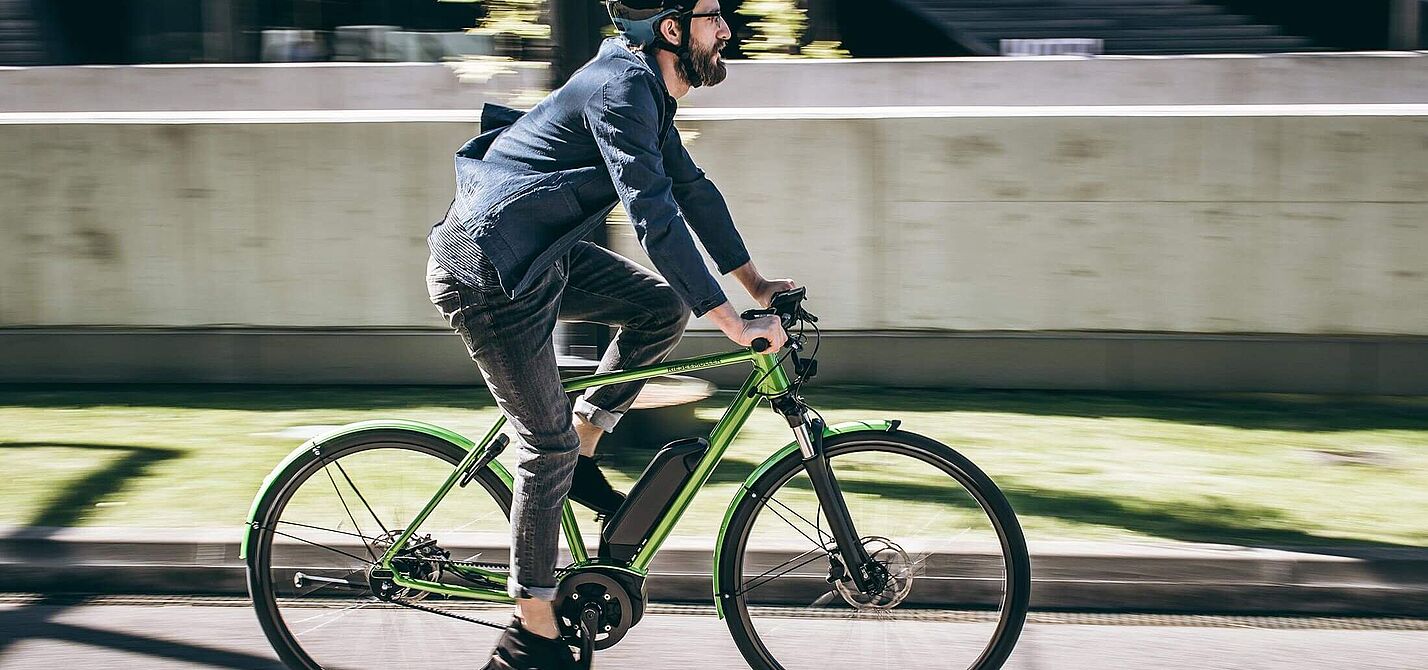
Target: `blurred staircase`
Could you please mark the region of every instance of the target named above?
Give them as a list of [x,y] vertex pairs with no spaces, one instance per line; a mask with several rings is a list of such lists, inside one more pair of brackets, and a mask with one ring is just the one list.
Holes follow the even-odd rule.
[[1001,39],[1052,39],[1103,38],[1105,54],[1257,53],[1318,50],[1308,38],[1284,34],[1280,26],[1257,24],[1252,17],[1229,13],[1222,6],[1198,0],[896,0],[930,22],[974,54],[997,55]]
[[39,24],[34,15],[31,0],[0,0],[0,66],[36,65],[44,62],[45,52]]

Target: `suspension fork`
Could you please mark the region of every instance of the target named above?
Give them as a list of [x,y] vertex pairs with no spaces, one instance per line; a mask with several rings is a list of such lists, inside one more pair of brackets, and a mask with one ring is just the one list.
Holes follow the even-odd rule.
[[774,409],[786,419],[799,445],[804,467],[810,479],[820,506],[827,520],[848,577],[861,592],[869,592],[877,580],[870,570],[872,562],[855,528],[837,480],[829,465],[823,446],[824,427],[821,420],[809,418],[805,407],[791,392],[771,399]]

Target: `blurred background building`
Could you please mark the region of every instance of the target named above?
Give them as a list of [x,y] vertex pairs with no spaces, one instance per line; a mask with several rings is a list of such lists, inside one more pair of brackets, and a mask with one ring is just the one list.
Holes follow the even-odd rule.
[[[432,61],[453,55],[487,53],[537,57],[554,42],[580,53],[607,22],[596,0],[150,0],[0,0],[0,65],[42,65],[304,61]],[[761,21],[784,27],[765,31],[771,39],[785,34],[780,51],[798,53],[803,47],[841,46],[853,57],[991,55],[1003,53],[1002,40],[1101,40],[1097,49],[1110,54],[1245,53],[1419,48],[1426,23],[1421,0],[1328,0],[1310,3],[1282,0],[726,0],[735,35],[727,57],[742,57]],[[489,18],[499,19],[485,37],[505,33],[506,39],[481,39],[466,32]],[[517,35],[521,21],[533,26],[554,26],[554,33]]]
[[[691,151],[725,193],[762,269],[807,283],[827,331],[826,380],[904,385],[1157,390],[1254,390],[1353,393],[1428,393],[1428,56],[1422,51],[1426,10],[1421,0],[1293,2],[1272,0],[724,0],[734,30],[728,83],[681,100],[680,128]],[[477,375],[422,294],[424,235],[451,199],[451,154],[470,134],[483,102],[530,106],[593,53],[609,22],[595,0],[1,0],[0,124],[0,382],[101,381],[479,383]],[[728,342],[696,320],[681,354],[722,349]],[[642,255],[626,223],[613,219],[604,241],[636,259]],[[564,343],[570,355],[592,359],[601,342],[597,333]]]

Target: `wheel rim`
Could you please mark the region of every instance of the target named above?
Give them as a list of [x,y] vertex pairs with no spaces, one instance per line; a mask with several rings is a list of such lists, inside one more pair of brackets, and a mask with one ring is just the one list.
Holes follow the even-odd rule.
[[1008,627],[1021,625],[1016,600],[1025,601],[1012,560],[1021,544],[1019,529],[1010,533],[988,509],[992,504],[951,461],[915,446],[893,442],[862,442],[829,447],[829,459],[863,544],[888,569],[889,577],[875,594],[861,594],[850,584],[825,581],[837,571],[827,556],[834,545],[809,480],[801,467],[788,467],[775,475],[745,524],[734,571],[736,613],[754,650],[768,667],[789,670],[831,670],[874,667],[981,668],[997,656]]
[[[498,631],[404,607],[389,600],[417,603],[425,595],[397,588],[375,596],[371,570],[376,560],[427,502],[458,461],[460,451],[398,442],[375,442],[327,450],[322,462],[314,461],[293,476],[274,501],[255,554],[255,603],[272,624],[268,635],[290,663],[304,668],[390,668],[394,653],[405,663],[427,661],[435,667],[494,642]],[[484,476],[464,488],[454,488],[406,545],[414,547],[428,534],[437,542],[398,560],[428,579],[468,585],[442,568],[446,559],[506,563],[509,539],[508,502]],[[509,609],[505,606],[441,601],[439,607],[465,615],[497,620]]]

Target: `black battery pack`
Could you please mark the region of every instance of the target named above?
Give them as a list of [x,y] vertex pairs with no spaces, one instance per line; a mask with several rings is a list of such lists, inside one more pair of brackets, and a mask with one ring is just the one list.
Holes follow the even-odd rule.
[[601,534],[600,557],[630,560],[663,514],[670,506],[676,494],[689,478],[709,447],[705,438],[685,438],[670,443],[659,450],[629,493],[624,503],[605,524]]

